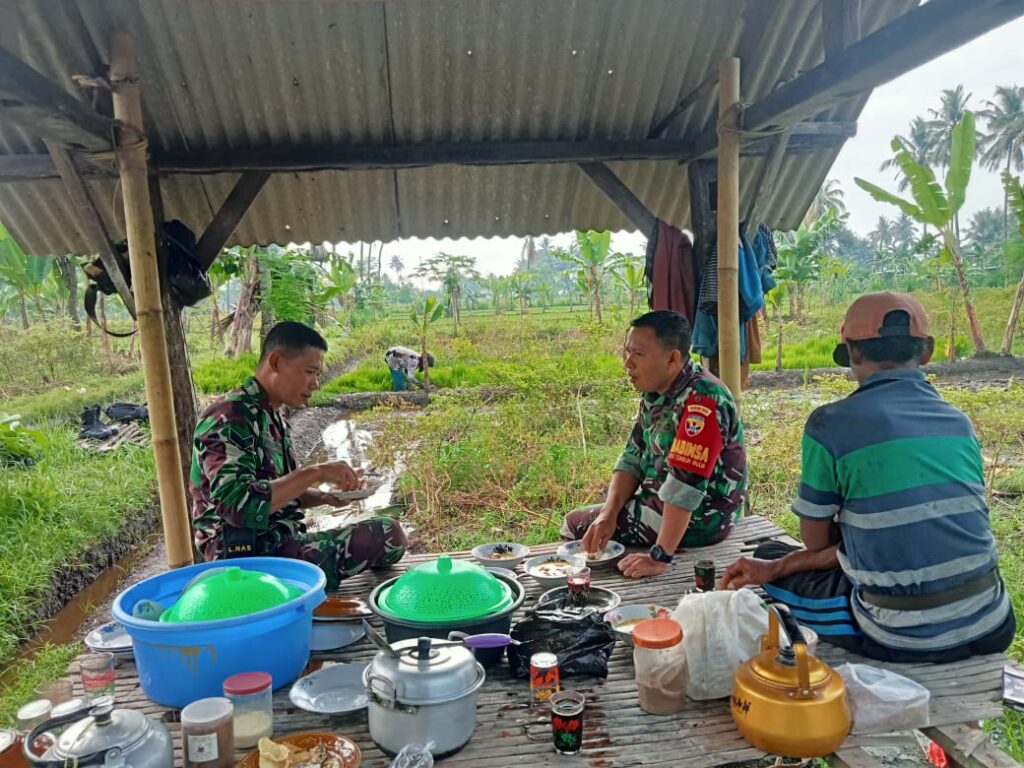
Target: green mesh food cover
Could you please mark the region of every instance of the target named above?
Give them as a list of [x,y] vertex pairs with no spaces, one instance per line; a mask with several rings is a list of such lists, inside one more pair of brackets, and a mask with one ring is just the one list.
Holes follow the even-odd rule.
[[302,589],[285,583],[276,577],[260,571],[245,570],[232,565],[217,573],[196,581],[183,592],[178,601],[161,615],[160,621],[178,623],[209,621],[250,614],[278,606],[303,594]]
[[513,594],[509,586],[477,564],[443,556],[437,560],[415,566],[400,577],[381,596],[382,607],[400,618],[429,622],[469,620],[501,611],[513,602]]

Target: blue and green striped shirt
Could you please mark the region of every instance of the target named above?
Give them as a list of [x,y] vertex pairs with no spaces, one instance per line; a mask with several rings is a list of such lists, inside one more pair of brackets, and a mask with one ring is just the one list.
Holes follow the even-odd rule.
[[945,401],[917,369],[896,369],[873,374],[849,398],[817,408],[807,422],[803,439],[802,481],[792,510],[803,518],[836,520],[840,528],[839,564],[852,583],[851,610],[862,631],[880,644],[897,649],[933,651],[969,643],[998,628],[1011,608],[1002,584],[953,603],[925,610],[901,611],[877,607],[860,599],[861,590],[893,595],[921,595],[948,589],[995,569],[998,556],[989,521],[980,448],[972,425],[964,413]]

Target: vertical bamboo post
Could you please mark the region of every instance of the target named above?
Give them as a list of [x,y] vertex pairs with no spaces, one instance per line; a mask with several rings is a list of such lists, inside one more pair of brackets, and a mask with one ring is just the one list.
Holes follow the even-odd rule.
[[722,379],[739,403],[741,377],[738,279],[739,215],[739,139],[740,59],[733,57],[723,59],[720,65],[719,85],[718,176],[717,209],[719,369]]
[[114,116],[124,125],[117,138],[117,160],[124,201],[125,221],[138,323],[147,401],[149,409],[162,519],[169,566],[173,568],[192,564],[191,532],[177,438],[170,369],[164,328],[155,234],[147,173],[147,148],[143,133],[141,97],[138,81],[135,47],[130,37],[124,32],[117,32],[112,39],[110,61],[110,79],[113,91]]

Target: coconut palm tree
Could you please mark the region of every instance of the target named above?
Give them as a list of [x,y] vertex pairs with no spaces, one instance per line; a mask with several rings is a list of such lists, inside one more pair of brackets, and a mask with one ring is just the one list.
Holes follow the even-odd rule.
[[891,233],[894,245],[903,248],[908,248],[913,245],[915,237],[915,221],[904,212],[892,223]]
[[[987,132],[982,134],[980,145],[982,149],[981,161],[984,166],[994,171],[1001,167],[1007,172],[1024,170],[1024,87],[1014,86],[997,86],[994,100],[986,100],[986,108],[979,113],[986,121]],[[1008,197],[1004,195],[1003,222],[1003,240],[1009,239],[1009,220]]]
[[824,216],[830,209],[834,208],[840,216],[846,213],[845,194],[841,187],[838,179],[826,179],[821,186],[815,196],[808,212],[809,219],[805,217],[804,224],[809,227],[812,222]]
[[395,272],[399,284],[402,284],[402,274],[404,270],[404,263],[401,257],[397,253],[391,257],[389,264],[392,271]]
[[[936,137],[928,120],[922,117],[918,116],[912,119],[910,125],[908,133],[904,135],[897,135],[896,139],[918,164],[925,164],[929,162],[933,152]],[[898,190],[903,192],[908,189],[910,183],[901,172],[897,160],[893,157],[882,162],[879,170],[893,170],[898,181]]]
[[877,251],[882,252],[892,247],[895,241],[894,234],[893,222],[884,215],[880,215],[876,223],[875,228],[868,233],[867,238],[871,246]]

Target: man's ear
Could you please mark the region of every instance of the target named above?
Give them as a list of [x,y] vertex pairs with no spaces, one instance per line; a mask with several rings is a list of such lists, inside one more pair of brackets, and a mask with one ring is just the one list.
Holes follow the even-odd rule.
[[674,365],[682,363],[682,354],[679,349],[675,348],[671,350],[669,361],[670,365]]
[[266,360],[266,364],[271,371],[278,373],[282,359],[280,352],[276,350],[272,350],[268,355]]
[[930,336],[925,339],[925,351],[919,359],[919,365],[925,365],[930,361],[934,353],[935,345],[935,341],[934,337]]

